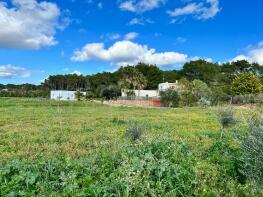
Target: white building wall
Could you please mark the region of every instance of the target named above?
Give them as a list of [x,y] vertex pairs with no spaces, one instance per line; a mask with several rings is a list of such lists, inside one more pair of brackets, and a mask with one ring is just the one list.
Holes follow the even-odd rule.
[[176,90],[177,88],[178,90],[179,84],[178,86],[178,82],[174,83],[170,83],[166,82],[167,83],[162,83],[158,85],[158,89],[159,91],[163,91],[167,90],[171,88]]
[[[72,101],[76,100],[76,96],[75,95],[76,91],[70,91],[58,90],[54,90],[50,92],[50,98],[56,100],[71,101]],[[82,92],[83,95],[86,95],[86,92]]]
[[[157,97],[159,96],[159,92],[156,90],[134,90],[135,96],[138,97]],[[122,92],[122,96],[125,97],[127,96],[126,92]]]

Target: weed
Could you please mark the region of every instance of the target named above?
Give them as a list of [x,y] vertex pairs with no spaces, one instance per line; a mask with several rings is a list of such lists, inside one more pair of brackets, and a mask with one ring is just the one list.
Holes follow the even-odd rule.
[[126,121],[118,118],[114,117],[111,122],[118,125],[121,125],[126,123]]
[[237,120],[234,115],[235,113],[235,111],[233,107],[226,107],[224,108],[219,108],[216,113],[218,121],[219,121],[223,128],[224,129],[231,126],[235,125],[237,122]]
[[132,141],[135,142],[140,140],[144,132],[144,128],[135,124],[133,124],[129,126],[125,133],[125,136]]

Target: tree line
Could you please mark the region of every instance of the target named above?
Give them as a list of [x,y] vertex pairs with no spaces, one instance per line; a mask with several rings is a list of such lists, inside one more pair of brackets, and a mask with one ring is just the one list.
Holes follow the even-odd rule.
[[[48,77],[44,82],[39,85],[27,84],[18,85],[8,84],[6,85],[0,84],[0,96],[16,96],[39,97],[48,97],[50,90],[58,90],[85,91],[89,97],[102,97],[104,93],[109,94],[110,90],[120,91],[120,89],[144,89],[148,90],[157,89],[159,83],[166,82],[174,82],[178,80],[192,82],[195,80],[199,80],[205,83],[211,90],[213,95],[217,95],[221,96],[226,95],[232,96],[238,94],[249,94],[250,92],[243,88],[238,88],[239,85],[244,86],[243,82],[247,77],[251,78],[256,77],[256,82],[258,79],[261,84],[263,80],[263,66],[256,63],[251,63],[244,60],[234,62],[230,62],[222,64],[208,62],[204,60],[197,60],[185,63],[181,70],[169,70],[165,71],[154,65],[139,63],[134,66],[130,66],[120,67],[116,72],[104,72],[86,76],[73,74],[61,75],[53,75]],[[239,76],[243,73],[251,74],[249,76]],[[260,92],[262,88],[253,88],[259,90],[254,93]],[[236,87],[232,87],[234,83]]]

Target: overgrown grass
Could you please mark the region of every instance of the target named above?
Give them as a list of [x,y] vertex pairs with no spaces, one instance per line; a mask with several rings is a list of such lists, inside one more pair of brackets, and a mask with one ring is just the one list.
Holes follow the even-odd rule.
[[[220,139],[221,126],[218,122],[213,108],[205,109],[195,108],[161,109],[130,108],[120,107],[116,108],[88,102],[60,102],[45,100],[21,99],[0,99],[0,196],[96,196],[261,196],[262,192],[253,186],[247,178],[239,172],[240,162],[239,158],[242,153],[238,142],[232,137],[232,133],[228,132]],[[125,134],[130,125],[139,125],[144,131],[139,141],[133,143],[126,138]],[[239,116],[247,114],[250,109],[236,109]],[[241,117],[240,125],[246,129]]]

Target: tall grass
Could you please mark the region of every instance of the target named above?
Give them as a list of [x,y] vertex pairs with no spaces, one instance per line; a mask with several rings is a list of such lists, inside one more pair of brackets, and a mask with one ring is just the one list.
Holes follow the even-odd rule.
[[[260,196],[260,190],[252,184],[251,179],[245,174],[241,173],[242,163],[240,159],[244,154],[237,141],[231,137],[231,131],[225,126],[226,133],[219,141],[221,127],[215,116],[213,108],[203,109],[198,108],[158,109],[124,108],[126,107],[113,108],[90,102],[60,102],[45,100],[21,99],[8,99],[0,99],[0,196],[154,196]],[[126,139],[125,133],[129,133],[131,141]],[[242,109],[245,115],[251,109]],[[235,116],[239,114],[240,109],[235,112]],[[130,123],[135,123],[131,128]]]

